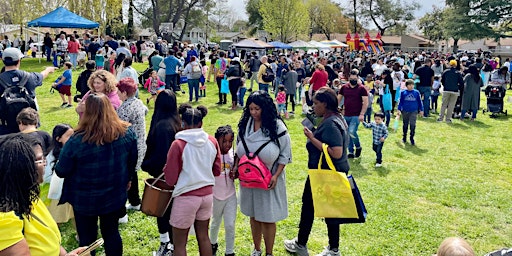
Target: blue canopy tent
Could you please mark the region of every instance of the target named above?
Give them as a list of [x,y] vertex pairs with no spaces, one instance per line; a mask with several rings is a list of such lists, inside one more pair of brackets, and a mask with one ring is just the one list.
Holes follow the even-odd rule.
[[99,23],[89,20],[74,13],[70,11],[63,7],[59,7],[53,11],[43,16],[33,20],[27,23],[27,27],[40,27],[63,28],[77,28],[90,29],[99,27]]
[[274,42],[269,42],[270,45],[274,46],[274,48],[283,49],[292,49],[292,46],[278,41],[272,41]]
[[[39,34],[39,27],[62,28],[75,28],[90,29],[99,27],[99,23],[89,20],[74,13],[70,11],[63,7],[59,7],[51,12],[45,15],[31,21],[27,23],[27,27],[38,27],[38,36]],[[38,60],[41,62],[41,59]]]

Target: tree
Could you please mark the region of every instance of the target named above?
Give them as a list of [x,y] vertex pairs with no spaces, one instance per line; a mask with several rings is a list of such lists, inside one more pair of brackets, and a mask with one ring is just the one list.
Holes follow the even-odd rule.
[[[168,22],[172,24],[173,28],[176,28],[176,26],[180,20],[182,21],[181,32],[175,39],[181,40],[183,37],[187,27],[193,19],[188,15],[195,15],[195,11],[198,7],[207,5],[211,0],[152,0],[148,1],[138,1],[132,5],[136,12],[143,16],[143,19],[149,20],[153,29],[157,35],[161,36],[160,26],[162,22]],[[205,13],[200,10],[201,16]]]
[[282,0],[278,1],[272,0],[260,0],[259,11],[263,19],[264,29],[272,35],[273,39],[277,39],[283,42],[289,42],[293,38],[300,34],[304,34],[307,32],[309,21],[309,15],[306,7],[301,0]]
[[[260,0],[248,0],[246,3],[246,12],[248,15],[248,25],[253,26],[257,29],[254,30],[260,29],[263,29],[263,18],[260,13],[259,6]],[[255,33],[250,33],[253,34]]]
[[445,10],[434,6],[433,10],[431,12],[427,13],[421,18],[420,18],[418,22],[418,26],[422,31],[425,36],[430,40],[435,42],[448,39],[446,35],[445,28]]
[[342,15],[342,10],[339,5],[334,3],[330,0],[309,0],[307,3],[307,7],[309,12],[310,22],[312,30],[316,30],[326,36],[328,40],[331,40],[331,33],[335,32],[339,21],[339,19]]
[[[452,12],[448,15],[446,24],[450,31],[461,36],[460,38],[471,40],[481,38],[492,38],[497,39],[501,37],[506,37],[503,30],[500,30],[500,25],[512,23],[512,2],[509,0],[494,0],[490,1],[476,0],[447,0],[446,3]],[[463,17],[459,17],[458,15],[464,15]],[[470,33],[466,35],[462,33]]]
[[416,2],[408,3],[403,3],[399,0],[361,0],[361,4],[366,7],[360,11],[361,16],[368,21],[373,23],[378,29],[382,36],[387,29],[398,25],[405,26],[410,22],[415,19],[414,12],[415,10],[419,9],[420,5]]

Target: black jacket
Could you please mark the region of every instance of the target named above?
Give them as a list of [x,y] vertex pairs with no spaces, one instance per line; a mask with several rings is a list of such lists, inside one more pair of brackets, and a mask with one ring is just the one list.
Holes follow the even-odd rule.
[[464,85],[462,74],[454,68],[450,68],[450,69],[444,71],[441,78],[441,82],[445,91],[458,92],[463,89]]

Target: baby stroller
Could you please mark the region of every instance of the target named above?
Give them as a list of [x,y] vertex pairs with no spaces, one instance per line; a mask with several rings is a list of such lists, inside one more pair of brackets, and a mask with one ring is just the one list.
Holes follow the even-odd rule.
[[507,111],[505,109],[504,111],[504,107],[505,87],[504,89],[501,85],[497,86],[496,86],[489,84],[485,90],[485,94],[487,98],[487,109],[483,109],[483,113],[487,112],[491,113],[490,117],[494,118],[498,116],[498,114],[503,114],[507,115]]

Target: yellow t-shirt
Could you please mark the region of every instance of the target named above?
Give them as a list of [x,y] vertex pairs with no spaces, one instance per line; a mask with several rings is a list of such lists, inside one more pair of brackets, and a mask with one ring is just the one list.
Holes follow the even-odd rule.
[[5,249],[19,242],[24,238],[26,239],[30,252],[32,256],[58,256],[60,252],[61,237],[60,232],[56,223],[42,201],[39,199],[34,203],[29,220],[24,215],[23,220],[13,212],[0,212],[0,251]]
[[267,64],[261,64],[257,75],[257,79],[258,83],[263,84],[272,84],[272,82],[264,82],[262,78],[263,75],[266,71],[268,65],[268,68],[271,68],[270,64],[266,63]]
[[374,81],[366,81],[364,82],[365,86],[367,86],[370,90],[374,88]]

